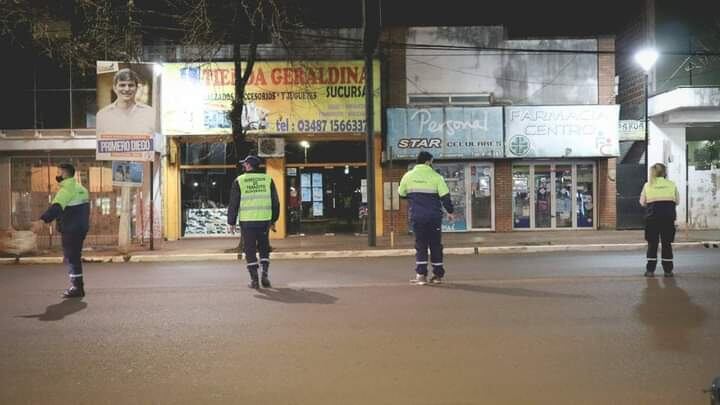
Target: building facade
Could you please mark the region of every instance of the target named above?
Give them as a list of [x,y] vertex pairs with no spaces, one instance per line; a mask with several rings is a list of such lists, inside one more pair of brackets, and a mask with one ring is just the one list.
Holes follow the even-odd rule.
[[[716,191],[720,185],[720,57],[705,53],[720,47],[716,17],[720,12],[720,3],[703,3],[704,13],[699,13],[687,5],[665,0],[647,0],[633,10],[628,10],[628,23],[618,37],[617,45],[620,52],[617,61],[619,84],[618,100],[621,105],[621,119],[643,121],[646,98],[648,103],[649,141],[647,148],[647,164],[662,163],[667,164],[669,178],[677,184],[680,194],[677,224],[693,229],[719,229],[720,197]],[[624,153],[619,166],[619,183],[627,187],[619,193],[627,202],[618,214],[619,221],[630,223],[635,227],[642,226],[642,217],[634,213],[643,212],[636,202],[645,176],[644,142],[636,139],[620,143]],[[632,59],[634,52],[644,47],[655,47],[661,55],[647,76],[648,92],[644,91],[645,74]]]
[[615,229],[615,161],[618,154],[618,108],[614,102],[614,39],[609,38],[508,40],[502,27],[424,27],[407,29],[404,40],[412,45],[391,55],[384,169],[384,227],[395,232],[405,232],[409,229],[405,204],[392,196],[402,175],[420,150],[429,150],[436,158],[435,167],[447,180],[458,215],[452,223],[444,221],[444,231],[507,231],[563,229]]

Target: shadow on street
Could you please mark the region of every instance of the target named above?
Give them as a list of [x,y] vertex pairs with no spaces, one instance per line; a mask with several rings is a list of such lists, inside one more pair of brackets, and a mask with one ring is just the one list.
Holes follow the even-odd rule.
[[433,287],[437,287],[454,290],[459,290],[487,294],[494,294],[518,297],[543,298],[561,298],[584,299],[592,298],[592,296],[575,294],[557,293],[512,287],[508,288],[502,287],[492,287],[480,285],[449,283],[441,284]]
[[700,328],[705,322],[707,318],[707,313],[702,307],[692,302],[687,292],[678,286],[674,278],[667,279],[647,278],[646,287],[643,292],[642,301],[638,304],[636,309],[638,317],[642,323],[649,328],[655,345],[662,350],[685,352],[690,351],[690,336],[692,329]]
[[261,293],[254,296],[260,299],[291,304],[333,304],[338,300],[336,297],[323,293],[301,289],[297,290],[289,288],[277,288],[273,289],[261,289],[257,292]]
[[87,307],[87,304],[77,297],[72,299],[66,299],[59,303],[48,306],[44,313],[32,315],[17,316],[20,318],[36,318],[41,321],[56,321],[61,320],[67,316],[83,310]]

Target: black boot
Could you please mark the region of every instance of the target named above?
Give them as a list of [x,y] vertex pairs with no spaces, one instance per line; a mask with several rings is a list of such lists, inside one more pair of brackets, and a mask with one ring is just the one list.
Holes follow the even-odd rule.
[[667,261],[663,260],[662,265],[664,273],[664,276],[669,278],[674,276],[673,270],[674,266],[673,262],[671,261]]
[[84,284],[81,278],[72,279],[72,284],[70,288],[66,289],[63,293],[63,298],[80,298],[85,296],[84,288]]
[[248,271],[250,275],[250,279],[249,288],[255,289],[259,289],[259,284],[258,277],[257,266],[251,266],[253,267],[248,267]]
[[263,288],[272,288],[271,282],[270,282],[267,268],[263,268],[261,279],[261,284]]
[[655,268],[656,270],[657,261],[653,260],[648,260],[646,266],[646,271],[644,274],[645,277],[652,277],[654,276]]

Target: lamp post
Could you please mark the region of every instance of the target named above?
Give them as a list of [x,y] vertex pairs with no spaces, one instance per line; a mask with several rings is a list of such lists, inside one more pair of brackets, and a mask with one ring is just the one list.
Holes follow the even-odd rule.
[[309,146],[310,148],[310,143],[307,141],[304,140],[300,142],[300,146],[304,149],[304,160],[306,165],[308,162],[308,157],[307,159],[308,152]]
[[645,102],[644,106],[645,114],[645,164],[646,182],[649,178],[648,167],[649,132],[648,99],[649,101],[649,73],[659,57],[658,52],[652,48],[646,48],[639,51],[635,54],[635,62],[644,70]]

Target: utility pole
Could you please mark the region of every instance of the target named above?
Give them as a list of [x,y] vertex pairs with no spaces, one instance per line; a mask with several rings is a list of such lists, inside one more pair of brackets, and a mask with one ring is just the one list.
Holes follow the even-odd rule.
[[368,246],[372,247],[376,246],[376,229],[375,180],[376,174],[374,164],[375,159],[374,148],[374,123],[375,119],[374,112],[373,58],[377,45],[380,28],[380,0],[363,0],[363,48],[365,56],[365,66],[366,78],[365,82],[366,112],[366,159],[367,181],[368,227]]

